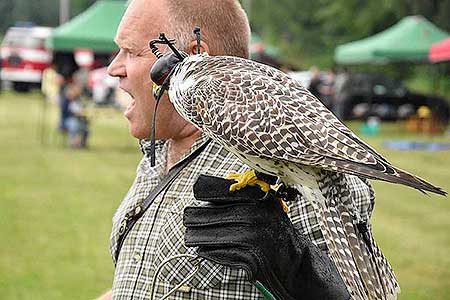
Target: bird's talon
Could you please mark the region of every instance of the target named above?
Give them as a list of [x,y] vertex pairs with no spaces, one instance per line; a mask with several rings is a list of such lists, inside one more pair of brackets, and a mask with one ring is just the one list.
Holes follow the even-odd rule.
[[255,184],[252,184],[248,184],[250,185],[254,185],[256,184],[257,185],[261,188],[262,191],[266,193],[269,192],[270,188],[270,186],[267,182],[257,179],[256,181],[255,179]]
[[232,184],[230,187],[230,190],[231,192],[236,191],[240,189],[241,189],[241,185],[238,183],[234,183],[236,184]]
[[232,173],[228,175],[227,175],[226,179],[231,180],[236,180],[242,176],[242,174],[236,173]]
[[242,174],[236,173],[229,174],[226,178],[226,179],[238,181],[230,186],[230,191],[232,192],[240,189],[246,186],[253,186],[258,185],[261,189],[262,191],[267,193],[270,189],[270,185],[266,182],[257,178],[256,174],[254,170],[250,170],[243,173]]
[[289,213],[289,208],[285,201],[284,200],[280,198],[279,200],[284,212],[287,214]]
[[[258,179],[254,170],[250,170],[243,173],[234,173],[227,175],[226,179],[230,180],[234,180],[238,182],[231,185],[229,189],[232,192],[239,190],[246,186],[254,186],[256,185],[260,187],[262,191],[266,193],[266,197],[271,188],[270,184],[262,180]],[[287,213],[290,211],[286,203],[280,198],[279,199],[280,204],[282,207],[284,212]],[[276,191],[283,187],[279,184],[274,186]]]

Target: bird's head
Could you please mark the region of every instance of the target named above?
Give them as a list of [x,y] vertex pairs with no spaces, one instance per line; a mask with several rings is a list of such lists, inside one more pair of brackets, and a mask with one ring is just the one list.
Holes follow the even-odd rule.
[[[150,77],[154,84],[153,89],[155,96],[157,95],[156,91],[160,90],[163,84],[162,91],[168,88],[170,82],[170,78],[177,65],[184,61],[189,56],[186,52],[180,51],[174,47],[175,41],[176,40],[167,38],[164,33],[160,33],[159,39],[157,39],[150,41],[149,46],[153,53],[158,59],[153,65],[150,72]],[[167,45],[173,52],[163,55],[155,45],[160,44]],[[200,28],[196,27],[194,30],[194,34],[196,35],[197,39],[197,44],[198,54],[200,54]]]
[[151,80],[158,86],[161,86],[166,80],[170,80],[170,76],[172,75],[173,71],[177,65],[183,61],[184,59],[188,57],[187,53],[181,51],[177,52],[181,55],[181,57],[174,53],[168,53],[164,55],[155,62],[152,67],[150,73]]

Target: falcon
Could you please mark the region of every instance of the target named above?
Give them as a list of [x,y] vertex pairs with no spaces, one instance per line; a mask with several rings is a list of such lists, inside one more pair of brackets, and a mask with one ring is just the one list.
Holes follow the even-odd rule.
[[[267,192],[270,187],[261,174],[279,178],[285,185],[291,186],[300,192],[300,200],[308,201],[312,207],[325,242],[327,251],[346,284],[353,299],[395,299],[400,290],[392,268],[373,239],[367,219],[363,218],[355,207],[354,196],[349,189],[349,182],[357,178],[376,179],[410,186],[423,192],[427,191],[446,196],[446,191],[394,166],[358,137],[335,117],[320,101],[298,82],[275,68],[242,58],[225,56],[210,56],[206,53],[189,56],[175,48],[162,34],[157,42],[168,45],[174,52],[163,55],[150,43],[153,52],[158,58],[152,68],[151,73],[156,101],[154,119],[159,99],[168,88],[169,98],[180,115],[235,155],[253,169],[243,174],[230,174],[229,178],[237,181],[230,189],[235,190],[247,185],[258,185]],[[370,200],[375,198],[370,189]]]
[[[169,98],[180,115],[227,149],[255,171],[280,178],[283,183],[317,188],[317,171],[324,170],[343,173],[410,186],[423,192],[427,191],[446,196],[446,192],[418,177],[395,167],[338,120],[321,102],[297,81],[275,68],[249,60],[237,57],[221,56],[210,56],[206,53],[190,56],[184,53],[178,59],[174,53],[169,53],[156,62],[152,70],[153,80],[156,84],[169,83]],[[230,176],[239,181],[232,189],[238,189],[254,178],[254,173],[250,172],[241,176]],[[263,182],[257,181],[265,191],[269,188]]]

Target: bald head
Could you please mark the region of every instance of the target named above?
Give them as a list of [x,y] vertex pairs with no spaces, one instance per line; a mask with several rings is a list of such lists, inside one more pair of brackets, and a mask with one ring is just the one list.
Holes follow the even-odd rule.
[[127,49],[130,48],[143,50],[144,49],[148,49],[148,42],[152,39],[157,38],[160,32],[164,31],[166,27],[168,14],[168,8],[165,0],[130,0],[127,4],[127,8],[124,15],[121,20],[116,38],[116,42],[120,41],[119,47]]
[[189,42],[194,39],[193,30],[196,26],[201,27],[202,40],[208,44],[210,55],[228,55],[248,58],[249,54],[248,48],[250,36],[250,29],[247,17],[244,11],[237,0],[165,0],[168,11],[168,26],[167,31],[172,36],[177,39],[179,47],[187,49]]
[[168,37],[177,39],[177,48],[187,51],[191,42],[195,40],[193,29],[197,26],[201,28],[201,32],[202,40],[207,44],[210,55],[228,55],[249,58],[250,28],[246,14],[237,0],[133,0],[129,2],[129,6],[123,19],[135,24],[131,24],[137,26],[126,26],[133,29],[142,28],[140,35],[146,38],[150,37],[157,38],[156,32],[165,32]]

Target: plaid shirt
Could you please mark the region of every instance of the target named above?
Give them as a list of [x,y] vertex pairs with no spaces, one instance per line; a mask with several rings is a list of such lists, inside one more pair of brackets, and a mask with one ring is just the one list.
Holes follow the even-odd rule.
[[[186,253],[195,254],[195,249],[185,247],[184,242],[183,210],[187,206],[203,205],[193,197],[192,187],[200,174],[224,177],[230,173],[242,172],[249,169],[234,156],[213,140],[179,175],[171,185],[157,197],[145,213],[134,226],[125,239],[117,261],[112,292],[114,299],[149,299],[152,287],[151,283],[156,270],[162,261],[174,255]],[[262,299],[262,296],[248,280],[243,270],[233,269],[207,261],[203,261],[199,272],[185,285],[169,298],[172,299]],[[125,217],[138,213],[144,200],[163,178],[166,163],[167,143],[158,142],[156,152],[156,166],[151,168],[148,153],[149,142],[143,141],[141,146],[145,154],[138,167],[136,179],[113,218],[110,250],[114,261],[120,234],[120,227]],[[294,201],[289,204],[291,220],[323,250],[327,250],[312,206],[306,201]],[[156,299],[160,299],[194,270],[194,265],[187,259],[179,259],[167,264],[161,271],[156,281],[155,290]],[[347,176],[349,188],[360,216],[364,219],[369,219],[373,206],[373,192],[369,184],[353,176]],[[207,137],[203,134],[182,158],[186,157],[207,141]]]

